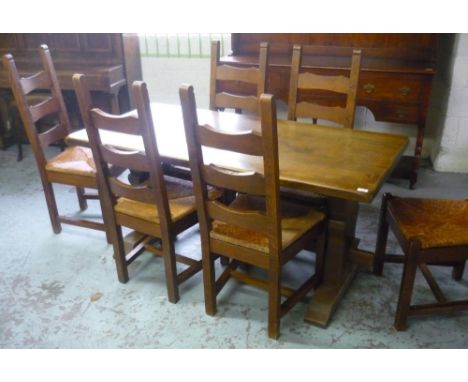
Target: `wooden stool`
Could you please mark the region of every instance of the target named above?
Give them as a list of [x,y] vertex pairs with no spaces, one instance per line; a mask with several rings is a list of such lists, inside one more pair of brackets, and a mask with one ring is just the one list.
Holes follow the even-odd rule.
[[[460,280],[463,275],[465,262],[468,258],[468,200],[451,200],[408,198],[395,197],[388,193],[383,196],[376,247],[374,266],[374,274],[378,275],[382,274],[384,262],[403,262],[404,266],[394,326],[398,330],[405,330],[408,316],[425,315],[436,313],[449,313],[468,308],[468,300],[450,301],[446,298],[430,271],[427,265],[445,265],[454,267],[452,276],[456,280]],[[436,299],[437,303],[414,305],[410,305],[417,267],[421,271]],[[405,255],[404,256],[386,255],[385,251],[389,226],[396,237]]]

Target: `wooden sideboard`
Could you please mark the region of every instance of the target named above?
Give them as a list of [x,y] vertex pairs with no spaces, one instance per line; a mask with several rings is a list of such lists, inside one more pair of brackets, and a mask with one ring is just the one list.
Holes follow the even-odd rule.
[[[437,34],[263,34],[233,33],[232,38],[232,54],[221,59],[222,63],[238,66],[249,66],[257,64],[259,47],[260,42],[269,42],[270,48],[267,87],[268,92],[274,94],[280,99],[287,102],[288,97],[290,65],[293,44],[302,44],[304,53],[303,64],[304,70],[322,74],[340,74],[349,75],[352,49],[362,49],[361,70],[357,96],[357,104],[366,107],[372,111],[376,120],[417,125],[417,135],[414,156],[404,156],[393,176],[401,177],[409,180],[411,189],[415,185],[419,168],[432,80],[435,73],[436,49]],[[310,92],[303,95],[304,99],[314,99],[320,103],[331,105],[345,102],[335,95],[315,92]],[[247,93],[252,90],[241,83],[225,85],[225,90]]]
[[[132,106],[132,99],[128,85],[134,81],[142,79],[142,74],[138,38],[136,34],[119,34],[103,33],[89,34],[67,33],[33,33],[29,34],[0,34],[0,55],[8,53],[12,54],[14,58],[21,75],[26,76],[40,70],[40,61],[38,51],[38,46],[45,43],[49,46],[61,87],[70,110],[72,124],[80,119],[73,91],[72,78],[73,73],[84,73],[89,80],[88,84],[96,104],[115,112],[127,110]],[[12,97],[9,80],[6,72],[0,62],[0,110],[1,118],[0,123],[0,146],[4,146],[8,133],[6,124],[9,122]]]

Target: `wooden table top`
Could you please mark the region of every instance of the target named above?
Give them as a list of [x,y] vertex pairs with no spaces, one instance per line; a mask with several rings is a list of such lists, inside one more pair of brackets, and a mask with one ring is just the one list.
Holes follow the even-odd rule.
[[[408,144],[408,138],[398,135],[323,126],[283,120],[278,120],[278,130],[280,173],[280,181],[283,186],[317,193],[327,196],[362,202],[370,202],[392,170]],[[181,107],[177,105],[154,103],[151,105],[159,152],[164,161],[180,165],[188,165],[188,155],[183,124]],[[198,109],[199,124],[206,124],[227,131],[255,130],[260,132],[260,123],[259,118],[227,112],[215,112],[208,110]],[[235,169],[262,171],[262,165],[256,158],[244,155],[224,152],[210,148],[204,154],[206,162]],[[104,131],[101,135],[103,143],[112,145],[120,149],[143,150],[143,143],[141,139],[134,136]],[[84,145],[88,144],[87,132],[83,129],[69,135],[66,143]]]

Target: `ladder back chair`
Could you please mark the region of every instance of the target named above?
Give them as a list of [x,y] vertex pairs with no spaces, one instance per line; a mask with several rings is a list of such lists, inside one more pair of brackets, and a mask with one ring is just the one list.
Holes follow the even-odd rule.
[[[312,118],[315,123],[319,119],[331,121],[348,128],[352,128],[354,123],[357,90],[359,77],[361,57],[361,50],[353,50],[351,63],[350,76],[346,77],[341,75],[333,76],[328,76],[316,74],[308,72],[301,72],[303,57],[303,48],[299,45],[294,45],[292,56],[290,81],[288,105],[288,120],[295,120],[298,118]],[[301,91],[323,91],[337,93],[346,95],[346,100],[345,107],[337,106],[327,106],[309,102],[301,101]]]
[[[249,131],[233,134],[223,132],[206,125],[200,125],[198,121],[193,86],[181,85],[180,94],[191,168],[195,191],[201,234],[205,306],[207,314],[212,315],[216,314],[216,296],[231,277],[267,289],[269,297],[268,334],[271,338],[277,338],[279,334],[280,317],[284,315],[312,289],[319,283],[322,270],[325,240],[325,215],[315,210],[292,204],[280,205],[277,129],[275,105],[273,95],[260,95],[261,133]],[[281,287],[282,267],[310,242],[319,238],[317,246],[316,271],[296,290]],[[202,148],[212,148],[257,157],[263,165],[263,173],[255,171],[237,172],[204,163]],[[209,199],[207,189],[208,185],[234,190],[239,194],[229,205]],[[242,262],[267,270],[268,280],[259,280],[236,270]],[[216,279],[214,263],[219,255],[230,259],[229,263],[222,273]],[[281,303],[281,294],[286,295],[286,299]]]
[[[120,115],[113,115],[96,108],[90,110],[90,98],[85,76],[81,74],[75,74],[72,79],[77,96],[82,116],[97,165],[98,176],[102,185],[102,193],[107,202],[105,206],[114,253],[119,282],[128,282],[128,266],[145,250],[163,258],[164,262],[168,299],[175,304],[179,299],[178,286],[200,270],[202,266],[201,260],[196,260],[175,253],[174,241],[177,235],[197,223],[197,218],[192,183],[186,180],[164,176],[156,139],[147,87],[144,82],[135,81],[132,86],[138,114],[128,113]],[[116,147],[103,144],[100,136],[103,131],[128,134],[124,139],[131,135],[142,142],[142,151],[125,151],[118,149],[118,139],[116,139]],[[114,176],[109,170],[110,164],[141,172],[146,172],[150,175],[147,180],[140,184],[130,184],[121,177]],[[122,227],[127,227],[145,235],[137,245],[126,254]],[[176,261],[189,266],[178,274]]]
[[[381,208],[374,264],[374,274],[382,276],[384,262],[403,262],[403,271],[394,325],[397,330],[405,330],[407,326],[407,320],[408,316],[425,315],[436,313],[449,313],[468,308],[468,300],[449,301],[445,296],[429,269],[428,265],[438,265],[453,266],[452,278],[456,280],[462,280],[466,260],[468,259],[468,200],[451,200],[396,197],[387,192],[383,197]],[[411,305],[417,267],[421,271],[437,301],[434,303]],[[389,227],[391,229],[403,251],[405,256],[385,254]]]
[[[265,93],[268,63],[268,42],[261,43],[259,49],[259,67],[253,67],[243,68],[220,64],[220,41],[212,41],[211,48],[210,87],[210,110],[223,110],[226,108],[232,108],[239,112],[246,111],[257,114],[258,110],[258,102],[260,94]],[[252,95],[236,94],[224,91],[220,92],[220,82],[230,85],[235,87],[235,82],[240,82],[251,85],[254,89]]]
[[[62,152],[51,158],[47,158],[44,149],[53,144],[59,144],[63,149],[64,145],[63,140],[70,132],[70,123],[49,49],[46,45],[40,45],[39,52],[43,69],[30,77],[20,78],[14,59],[10,53],[3,56],[3,64],[8,73],[15,100],[29,141],[34,153],[44,191],[45,197],[52,226],[54,233],[61,233],[61,223],[69,224],[103,231],[107,231],[104,223],[67,216],[59,215],[58,209],[53,187],[53,183],[75,186],[81,211],[87,210],[87,199],[99,199],[99,195],[86,193],[85,188],[97,189],[96,169],[91,150],[85,147],[75,146],[66,147]],[[41,102],[34,104],[28,104],[27,95],[36,90],[47,91],[51,94]],[[57,124],[44,131],[39,132],[38,126],[42,121],[54,115],[56,116]]]

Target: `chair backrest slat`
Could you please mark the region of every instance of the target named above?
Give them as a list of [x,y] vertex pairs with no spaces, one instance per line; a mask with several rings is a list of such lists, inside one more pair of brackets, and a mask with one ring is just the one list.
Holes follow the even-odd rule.
[[247,131],[239,133],[230,133],[218,131],[207,125],[202,125],[197,131],[198,140],[202,146],[207,146],[223,150],[230,150],[249,155],[259,156],[262,155],[262,145],[261,147],[262,140],[261,136],[251,131]]
[[219,65],[217,68],[216,79],[220,81],[236,81],[254,84],[258,84],[260,74],[258,68],[242,68],[226,65]]
[[220,93],[216,94],[215,99],[216,104],[218,108],[230,108],[232,107],[253,113],[256,113],[258,110],[258,98],[255,96],[241,96],[223,92]]
[[28,77],[21,78],[20,81],[23,92],[26,95],[34,90],[39,89],[49,89],[52,85],[50,77],[46,71],[41,71]]
[[115,198],[124,197],[130,199],[135,200],[146,203],[154,204],[154,191],[150,189],[147,185],[129,185],[120,181],[116,178],[109,178],[109,184],[110,190]]
[[[210,233],[213,220],[255,231],[265,235],[269,240],[270,254],[279,254],[281,247],[281,236],[279,202],[279,175],[276,109],[273,96],[262,94],[260,97],[261,135],[251,131],[242,132],[235,134],[229,133],[199,124],[197,115],[195,99],[192,86],[182,85],[180,89],[180,94],[192,176],[196,198],[202,240],[206,243],[210,241]],[[243,173],[221,169],[215,166],[205,165],[202,148],[215,148],[242,155],[246,154],[263,158],[263,174],[254,171]],[[260,210],[244,209],[240,207],[226,206],[208,199],[208,185],[214,185],[257,197],[264,196],[264,201]]]
[[107,163],[121,168],[130,168],[136,171],[146,172],[150,171],[149,165],[145,154],[138,152],[131,152],[127,151],[119,150],[113,147],[106,147],[105,145],[101,145],[101,151],[103,160]]
[[319,75],[311,73],[305,72],[300,75],[298,81],[298,87],[301,89],[309,89],[326,90],[335,92],[340,93],[348,93],[350,86],[350,80],[348,77],[340,76],[329,76]]
[[[212,41],[211,50],[210,83],[210,109],[215,110],[227,108],[231,108],[242,111],[247,111],[253,113],[257,113],[259,109],[258,102],[259,96],[265,92],[267,75],[268,61],[268,43],[261,43],[259,50],[259,62],[258,67],[237,67],[229,65],[220,65],[220,41]],[[220,82],[234,83],[235,84],[239,82],[249,84],[256,87],[255,91],[251,94],[234,94],[226,91],[222,92]]]
[[307,103],[306,102],[296,103],[296,115],[301,117],[308,118],[317,118],[318,115],[322,119],[335,122],[344,125],[347,121],[348,114],[347,114],[346,110],[338,106],[333,106],[333,107]]
[[[354,50],[352,56],[350,74],[349,78],[341,75],[333,76],[318,75],[310,72],[301,72],[302,62],[302,47],[296,44],[293,48],[289,91],[288,110],[288,119],[293,120],[304,117],[311,118],[315,120],[322,119],[336,122],[344,127],[353,128],[356,102],[357,89],[359,77],[361,57],[361,50]],[[314,91],[312,90],[337,93],[346,95],[346,99],[345,106],[327,106],[301,100],[299,93],[302,91]]]
[[250,211],[246,212],[231,208],[215,201],[211,201],[206,204],[208,214],[211,219],[223,222],[224,223],[243,227],[251,230],[260,232],[264,234],[268,232],[268,219],[264,212],[258,211]]
[[128,134],[137,135],[139,134],[140,126],[140,122],[137,116],[133,115],[113,115],[96,108],[91,110],[91,115],[94,124],[98,129],[107,130]]
[[37,104],[29,106],[29,108],[33,122],[36,122],[48,115],[53,114],[58,112],[60,108],[59,104],[56,99],[50,97]]
[[59,124],[57,124],[45,131],[40,134],[39,135],[39,141],[42,147],[46,147],[62,138],[62,132],[60,128]]
[[225,188],[238,191],[238,192],[255,195],[265,195],[264,183],[264,179],[263,175],[253,172],[237,172],[224,169],[211,165],[204,165],[201,170],[204,178],[207,183],[220,188]]

